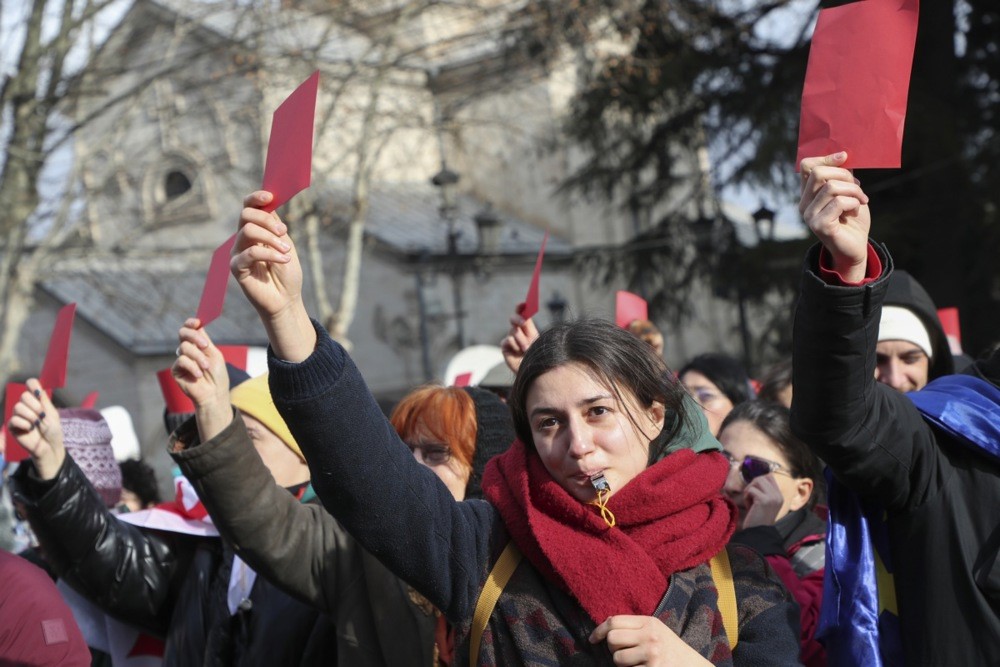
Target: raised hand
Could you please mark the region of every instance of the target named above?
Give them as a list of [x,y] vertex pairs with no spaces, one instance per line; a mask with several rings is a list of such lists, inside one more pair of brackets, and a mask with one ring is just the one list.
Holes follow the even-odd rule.
[[197,424],[202,442],[209,440],[226,428],[233,419],[233,412],[229,398],[229,380],[225,360],[220,350],[215,346],[197,318],[189,318],[179,332],[178,355],[170,371],[183,391],[195,403]]
[[230,268],[251,304],[257,309],[262,318],[278,316],[293,306],[294,302],[301,299],[302,269],[287,227],[275,213],[267,213],[259,208],[272,200],[272,194],[264,191],[256,191],[245,198],[239,221],[239,229],[232,253]]
[[221,401],[229,404],[229,380],[224,358],[221,352],[213,343],[206,330],[201,327],[201,322],[196,318],[189,318],[178,332],[179,345],[177,349],[178,355],[171,369],[172,374],[183,391],[198,407]]
[[660,665],[674,667],[710,665],[711,663],[686,644],[680,637],[655,617],[645,616],[615,615],[608,618],[594,630],[590,637],[591,644],[606,640],[616,666],[627,667],[642,665],[652,667]]
[[510,319],[511,329],[501,343],[501,349],[506,363],[513,373],[517,373],[524,355],[530,346],[540,336],[532,318],[526,320],[516,313]]
[[37,473],[42,480],[49,480],[55,478],[64,462],[66,455],[63,443],[63,434],[59,414],[37,379],[33,378],[26,381],[27,388],[14,408],[8,427],[17,441],[30,455],[35,465]]
[[309,356],[315,348],[316,338],[302,299],[303,272],[297,253],[286,226],[276,214],[260,210],[274,198],[270,192],[256,191],[245,198],[239,221],[239,229],[233,248],[230,268],[247,298],[257,311],[267,332],[273,350],[278,357],[291,362],[300,362]]
[[864,278],[867,266],[868,238],[871,224],[868,196],[862,190],[859,182],[850,171],[841,167],[848,155],[842,152],[832,155],[804,159],[801,164],[802,188],[799,209],[805,223],[812,231],[830,254],[834,269],[848,282],[859,282]]
[[764,525],[774,525],[784,503],[784,497],[773,473],[754,478],[748,485],[743,495],[746,512],[742,525],[743,529]]

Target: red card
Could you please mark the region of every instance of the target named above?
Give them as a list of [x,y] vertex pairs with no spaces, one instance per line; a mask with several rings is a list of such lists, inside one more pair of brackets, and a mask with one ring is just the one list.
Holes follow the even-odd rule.
[[157,371],[157,376],[166,405],[167,412],[171,414],[180,414],[191,413],[195,411],[194,405],[190,398],[184,393],[180,386],[172,375],[170,368]]
[[939,309],[937,313],[944,331],[948,340],[951,352],[955,355],[962,354],[961,338],[959,316],[959,312],[958,308],[952,307]]
[[274,111],[263,180],[262,189],[271,192],[275,198],[263,209],[270,212],[290,200],[295,194],[310,186],[314,120],[319,74],[318,69]]
[[218,348],[222,354],[226,362],[242,370],[247,371],[249,347],[244,345],[219,345]]
[[95,391],[90,393],[85,397],[81,403],[80,407],[86,409],[93,409],[99,397],[99,392]]
[[11,433],[9,424],[14,406],[18,403],[22,395],[27,389],[26,385],[21,383],[10,383],[6,385],[5,400],[4,425],[5,441],[5,449],[4,458],[9,462],[18,462],[30,457],[29,453],[21,447]]
[[196,317],[201,321],[202,328],[206,326],[220,315],[223,309],[230,272],[230,255],[236,239],[235,233],[213,252]]
[[848,153],[847,168],[898,168],[901,164],[901,151],[908,92],[916,37],[919,0],[863,0],[820,11],[811,45],[802,99],[796,169],[804,157],[828,155],[845,149]]
[[61,308],[57,316],[42,369],[38,379],[41,384],[48,392],[65,386],[69,348],[76,308],[76,303],[72,303]]
[[460,374],[455,377],[454,381],[453,386],[458,387],[465,387],[469,386],[472,376],[472,372],[466,372]]
[[625,291],[617,291],[616,296],[616,324],[620,327],[627,328],[630,323],[636,320],[648,320],[648,304],[643,298],[633,293]]
[[543,238],[531,281],[525,301],[517,306],[517,312],[526,320],[531,318],[538,312],[539,306],[539,290],[540,274],[543,262],[544,252],[548,237],[548,232],[546,232]]

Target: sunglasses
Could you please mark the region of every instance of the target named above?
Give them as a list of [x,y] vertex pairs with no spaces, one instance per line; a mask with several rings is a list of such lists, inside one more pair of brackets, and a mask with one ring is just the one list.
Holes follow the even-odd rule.
[[735,458],[727,452],[723,452],[729,462],[731,467],[737,465],[739,466],[741,476],[745,483],[750,483],[752,480],[770,473],[782,474],[792,477],[790,472],[783,470],[783,466],[777,463],[761,458],[753,456],[746,456],[741,460]]
[[412,453],[419,449],[421,453],[421,458],[424,463],[429,466],[436,466],[448,463],[451,457],[451,451],[449,446],[434,443],[428,444],[417,444],[405,443]]

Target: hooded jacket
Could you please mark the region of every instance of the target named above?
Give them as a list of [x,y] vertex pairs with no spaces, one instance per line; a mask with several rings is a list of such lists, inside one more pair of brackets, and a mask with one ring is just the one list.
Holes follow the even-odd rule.
[[[1000,664],[1000,562],[997,546],[1000,523],[992,509],[1000,505],[1000,462],[924,418],[913,399],[875,381],[876,343],[880,317],[894,273],[891,258],[883,248],[876,246],[883,268],[882,276],[862,287],[827,284],[819,275],[818,246],[808,254],[794,322],[794,395],[791,418],[792,429],[831,468],[837,479],[864,499],[884,507],[887,547],[895,583],[895,595],[879,613],[898,611],[898,633],[905,664],[939,666]],[[965,416],[994,425],[1000,423],[1000,401]],[[831,664],[879,664],[874,660],[840,655],[841,662],[835,660],[843,647],[827,644]],[[1000,433],[991,441],[1000,443]]]
[[903,270],[895,270],[889,277],[883,306],[897,306],[905,308],[916,314],[927,330],[931,341],[933,356],[928,373],[928,381],[954,373],[954,362],[948,341],[938,316],[936,307],[928,293],[912,275]]

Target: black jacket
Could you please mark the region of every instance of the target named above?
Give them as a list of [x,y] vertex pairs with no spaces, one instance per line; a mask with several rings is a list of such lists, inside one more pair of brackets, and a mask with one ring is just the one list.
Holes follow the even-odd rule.
[[20,466],[13,479],[15,501],[26,514],[56,572],[72,586],[112,616],[164,638],[166,645],[164,666],[223,665],[336,665],[335,636],[327,616],[281,592],[258,575],[249,596],[252,606],[230,617],[226,600],[233,555],[227,544],[218,538],[192,536],[141,529],[117,520],[105,507],[77,465],[69,455],[54,480],[40,481],[30,460]]
[[831,286],[818,277],[818,245],[808,253],[794,325],[794,394],[791,419],[793,429],[834,472],[838,479],[862,497],[874,500],[887,510],[887,524],[906,665],[1000,665],[1000,512],[1000,464],[927,424],[908,397],[874,380],[877,329],[893,266],[889,253],[878,247],[884,268],[882,277],[863,287]]

